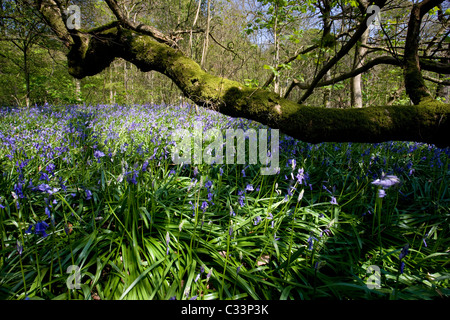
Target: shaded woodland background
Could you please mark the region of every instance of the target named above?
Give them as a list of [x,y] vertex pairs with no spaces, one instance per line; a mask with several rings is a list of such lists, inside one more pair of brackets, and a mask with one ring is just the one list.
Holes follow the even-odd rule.
[[[362,15],[357,1],[267,1],[245,0],[241,1],[209,0],[130,1],[122,1],[129,19],[151,24],[167,35],[174,30],[185,31],[177,34],[179,49],[202,65],[207,72],[244,83],[251,88],[265,86],[283,96],[293,81],[310,83],[316,73],[342,46],[348,40]],[[177,104],[187,101],[170,79],[154,71],[143,73],[130,63],[120,59],[114,61],[111,66],[99,74],[79,80],[73,78],[68,72],[65,48],[43,21],[38,12],[24,1],[0,0],[0,106],[85,103],[90,104],[139,104],[154,103]],[[305,103],[309,105],[339,108],[362,107],[374,105],[409,104],[410,100],[405,91],[402,68],[380,64],[358,76],[327,86],[317,88]],[[327,75],[324,81],[350,72],[367,61],[386,54],[401,58],[412,2],[397,0],[388,2],[381,12],[381,24],[374,22],[358,43]],[[440,8],[432,10],[423,20],[419,55],[447,63],[449,57],[448,2],[444,2]],[[104,1],[67,1],[81,7],[81,27],[87,29],[102,25],[115,19]],[[445,75],[421,70],[427,86],[437,99],[448,102],[448,81]],[[303,91],[296,87],[289,94],[289,98],[297,102]],[[326,27],[333,37],[323,38]]]

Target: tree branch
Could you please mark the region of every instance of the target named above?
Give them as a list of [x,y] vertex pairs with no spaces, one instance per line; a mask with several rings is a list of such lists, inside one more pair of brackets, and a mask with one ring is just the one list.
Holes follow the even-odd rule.
[[143,24],[137,24],[129,20],[118,5],[116,0],[104,0],[113,13],[123,26],[137,32],[148,35],[152,37],[159,42],[167,44],[173,47],[177,47],[178,46],[176,42],[168,37],[152,26],[147,25]]
[[[313,91],[316,86],[329,70],[343,57],[344,57],[357,42],[368,27],[367,22],[371,15],[367,14],[360,24],[358,28],[355,32],[351,38],[339,51],[319,72],[309,87],[300,99],[298,103],[301,104],[311,95]],[[386,0],[380,0],[375,3],[381,8],[386,4]]]

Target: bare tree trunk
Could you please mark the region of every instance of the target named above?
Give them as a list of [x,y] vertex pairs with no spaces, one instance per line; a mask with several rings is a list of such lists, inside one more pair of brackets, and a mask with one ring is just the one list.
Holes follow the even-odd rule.
[[201,67],[204,68],[205,63],[208,49],[209,43],[210,22],[210,1],[212,0],[208,0],[207,3],[207,23],[206,28],[205,37],[202,54],[201,61]]
[[199,0],[197,11],[194,20],[190,33],[189,43],[190,51],[190,57],[193,58],[193,47],[192,38],[193,34],[192,30],[195,26],[198,18],[201,6],[202,0]]
[[[361,79],[361,73],[351,79],[351,106],[355,108],[362,108],[363,106]],[[360,39],[360,45],[359,43],[356,45],[353,69],[361,68],[364,64],[364,57],[367,50],[364,46],[367,42],[369,34],[369,28],[363,34]]]
[[[275,20],[273,32],[274,32],[274,38],[275,54],[275,58],[274,62],[275,66],[275,69],[277,69],[280,62],[279,55],[279,47],[278,26],[278,6],[275,2]],[[274,85],[274,92],[278,94],[280,93],[279,90],[279,85],[280,87],[279,80],[279,76],[275,74]]]
[[25,97],[26,105],[28,108],[30,105],[30,94],[31,90],[30,81],[30,75],[28,59],[28,47],[25,46],[24,51],[23,49],[24,59],[24,72],[26,87],[26,93]]

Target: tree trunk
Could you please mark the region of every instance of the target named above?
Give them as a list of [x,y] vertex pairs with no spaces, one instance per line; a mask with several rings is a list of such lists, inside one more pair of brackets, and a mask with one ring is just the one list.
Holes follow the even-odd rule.
[[201,67],[204,68],[206,60],[207,53],[209,44],[209,40],[210,24],[210,0],[208,0],[207,3],[207,23],[206,28],[205,37],[202,54],[201,61]]
[[432,98],[430,92],[425,84],[424,80],[421,73],[418,54],[419,44],[420,29],[423,16],[433,8],[443,2],[443,0],[424,0],[421,2],[413,5],[411,12],[409,21],[404,53],[404,80],[407,94],[410,96],[412,102],[416,105],[420,103],[423,100]]
[[[351,79],[351,104],[353,108],[363,108],[362,92],[361,83],[362,77],[360,73]],[[361,68],[364,64],[364,57],[367,50],[364,46],[367,42],[369,34],[369,28],[363,34],[360,39],[360,44],[356,44],[355,53],[353,69]]]
[[30,73],[28,59],[28,47],[25,45],[23,49],[24,73],[26,89],[25,100],[26,104],[26,108],[30,106],[30,95],[31,91],[30,78]]
[[[449,86],[444,84],[438,84],[436,91],[436,98],[440,98],[443,102],[448,103],[450,102],[450,93]],[[447,48],[448,48],[444,55],[444,56],[441,60],[444,64],[450,57],[450,44],[447,44]],[[439,74],[439,79],[442,80],[449,77],[450,75],[448,74]]]

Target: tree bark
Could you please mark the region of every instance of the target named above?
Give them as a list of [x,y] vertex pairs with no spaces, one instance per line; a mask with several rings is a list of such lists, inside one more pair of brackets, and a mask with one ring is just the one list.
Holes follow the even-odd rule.
[[410,16],[405,44],[404,57],[404,78],[406,90],[407,93],[415,105],[419,104],[422,100],[431,99],[431,94],[424,82],[420,68],[420,66],[418,54],[420,29],[423,16],[433,8],[443,2],[443,0],[424,0],[421,2],[413,5]]
[[249,88],[238,82],[208,74],[194,61],[178,50],[155,39],[149,35],[125,28],[114,23],[84,33],[78,32],[72,35],[73,43],[67,56],[68,60],[69,73],[77,78],[95,75],[108,67],[115,58],[122,58],[132,63],[143,72],[156,71],[168,76],[181,90],[189,98],[196,104],[206,106],[231,117],[241,117],[258,121],[302,141],[314,143],[333,141],[338,142],[366,142],[370,143],[395,140],[433,143],[441,147],[450,146],[450,105],[437,102],[430,102],[425,106],[383,106],[358,109],[327,109],[300,105],[265,90]]
[[[352,107],[357,108],[363,108],[362,89],[361,83],[362,81],[361,73],[351,79],[351,103]],[[367,42],[369,34],[369,28],[363,34],[360,39],[360,44],[357,44],[355,50],[354,64],[353,68],[356,69],[362,67],[364,64],[364,57],[367,50],[364,46]]]

